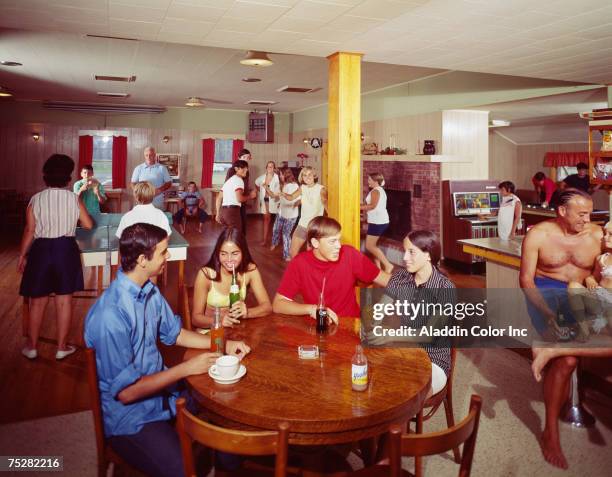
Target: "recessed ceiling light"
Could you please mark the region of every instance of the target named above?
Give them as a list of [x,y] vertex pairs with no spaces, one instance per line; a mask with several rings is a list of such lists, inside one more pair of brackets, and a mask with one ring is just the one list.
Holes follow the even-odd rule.
[[254,82],[260,82],[261,80],[262,79],[258,78],[245,77],[244,79],[243,77],[241,81],[249,83]]
[[256,105],[265,105],[267,106],[277,104],[277,101],[267,100],[250,100],[246,102],[243,104]]
[[489,121],[489,128],[498,127],[506,127],[511,125],[511,122],[506,120],[493,119]]
[[42,106],[46,109],[99,113],[162,113],[166,112],[166,108],[162,106],[136,105],[120,104],[96,103],[64,102],[65,101],[45,101]]
[[12,93],[10,92],[5,88],[1,86],[0,87],[0,97],[8,97],[12,96]]
[[186,102],[185,105],[191,107],[201,107],[205,106],[205,105],[201,98],[197,97],[189,97]]
[[277,88],[277,92],[281,92],[300,93],[308,93],[312,92],[315,88],[299,87],[284,86],[278,89]]
[[128,82],[134,82],[136,81],[136,77],[135,75],[122,77],[118,76],[102,75],[94,75],[95,80],[104,81]]
[[0,64],[4,66],[22,66],[22,63],[17,62],[13,61],[0,61]]
[[128,93],[124,93],[106,92],[97,92],[97,95],[100,96],[105,97],[109,97],[126,98],[130,96]]
[[249,50],[246,54],[244,58],[240,62],[241,64],[249,66],[261,66],[263,67],[272,65],[273,61],[269,58],[266,52]]

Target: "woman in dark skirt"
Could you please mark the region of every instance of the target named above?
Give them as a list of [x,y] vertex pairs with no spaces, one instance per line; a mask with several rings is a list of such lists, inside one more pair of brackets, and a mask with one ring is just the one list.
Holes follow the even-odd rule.
[[92,229],[93,222],[85,207],[76,194],[64,188],[69,184],[74,166],[73,160],[66,155],[54,154],[43,165],[43,178],[47,188],[33,196],[28,206],[26,214],[26,226],[22,238],[18,268],[23,275],[19,294],[30,300],[30,310],[27,345],[22,349],[22,354],[30,359],[36,359],[38,337],[49,295],[55,294],[57,320],[58,346],[55,359],[61,360],[75,351],[75,347],[67,345],[66,341],[72,319],[72,294],[83,289],[83,280],[80,253],[75,237],[75,230],[79,219],[83,228]]

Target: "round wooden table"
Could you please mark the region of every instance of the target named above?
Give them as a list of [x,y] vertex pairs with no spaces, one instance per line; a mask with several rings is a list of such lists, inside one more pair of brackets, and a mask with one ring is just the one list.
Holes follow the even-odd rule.
[[[362,393],[351,389],[351,359],[359,341],[352,318],[340,318],[341,325],[332,329],[325,335],[316,335],[313,320],[307,317],[273,316],[243,320],[239,326],[232,329],[226,328],[226,338],[244,340],[251,348],[251,353],[242,360],[248,371],[238,383],[230,385],[217,384],[206,374],[188,377],[187,381],[204,414],[212,422],[225,427],[248,430],[276,430],[280,422],[287,421],[290,426],[289,444],[312,445],[346,443],[377,436],[387,431],[392,423],[406,422],[420,410],[430,386],[431,376],[431,363],[426,353],[420,348],[364,349],[369,365],[369,388]],[[318,345],[320,353],[319,359],[305,360],[298,358],[298,345]],[[186,359],[202,350],[188,350],[185,355]]]

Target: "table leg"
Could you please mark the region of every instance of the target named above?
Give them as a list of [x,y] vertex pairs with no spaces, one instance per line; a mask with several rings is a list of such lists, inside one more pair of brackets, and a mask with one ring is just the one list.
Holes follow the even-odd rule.
[[26,338],[29,334],[29,298],[27,297],[23,297],[22,314],[22,335]]
[[185,262],[184,260],[180,260],[178,264],[179,269],[178,270],[178,290],[177,295],[179,303],[181,299],[182,298],[181,293],[184,282],[184,268]]
[[[423,434],[423,410],[420,410],[416,417],[416,434]],[[422,475],[422,457],[416,456],[414,461],[415,471],[415,475]]]
[[102,292],[103,288],[103,283],[104,267],[102,266],[97,266],[97,296],[100,296]]

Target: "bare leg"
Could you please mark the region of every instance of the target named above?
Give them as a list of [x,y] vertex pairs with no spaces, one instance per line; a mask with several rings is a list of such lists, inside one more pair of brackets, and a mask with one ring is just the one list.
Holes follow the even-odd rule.
[[560,441],[558,423],[559,415],[562,407],[568,398],[570,377],[577,364],[577,359],[573,356],[564,356],[551,359],[549,363],[549,368],[544,378],[545,426],[541,438],[541,444],[542,452],[547,462],[556,467],[564,469],[568,469],[568,464],[561,448]]
[[384,272],[391,273],[393,266],[386,257],[382,251],[377,245],[379,238],[378,236],[366,235],[366,240],[365,247],[366,245],[366,250],[374,256],[378,267],[382,264]]
[[551,359],[555,357],[553,348],[533,348],[532,351],[533,359],[531,367],[534,377],[538,383],[542,380],[542,371]]
[[[262,246],[266,245],[268,241],[270,229],[271,215],[267,210],[265,214],[264,212],[263,221],[263,235]],[[267,204],[266,207],[267,209]]]
[[41,326],[49,296],[43,296],[45,297],[30,298],[30,306],[29,329],[28,328],[29,336],[28,345],[29,349],[36,349]]
[[70,329],[72,314],[72,294],[66,295],[56,295],[55,299],[56,311],[57,314],[58,350],[65,351],[68,349],[66,341]]
[[290,253],[291,258],[294,258],[300,251],[305,242],[306,241],[296,236],[294,232],[291,242]]

